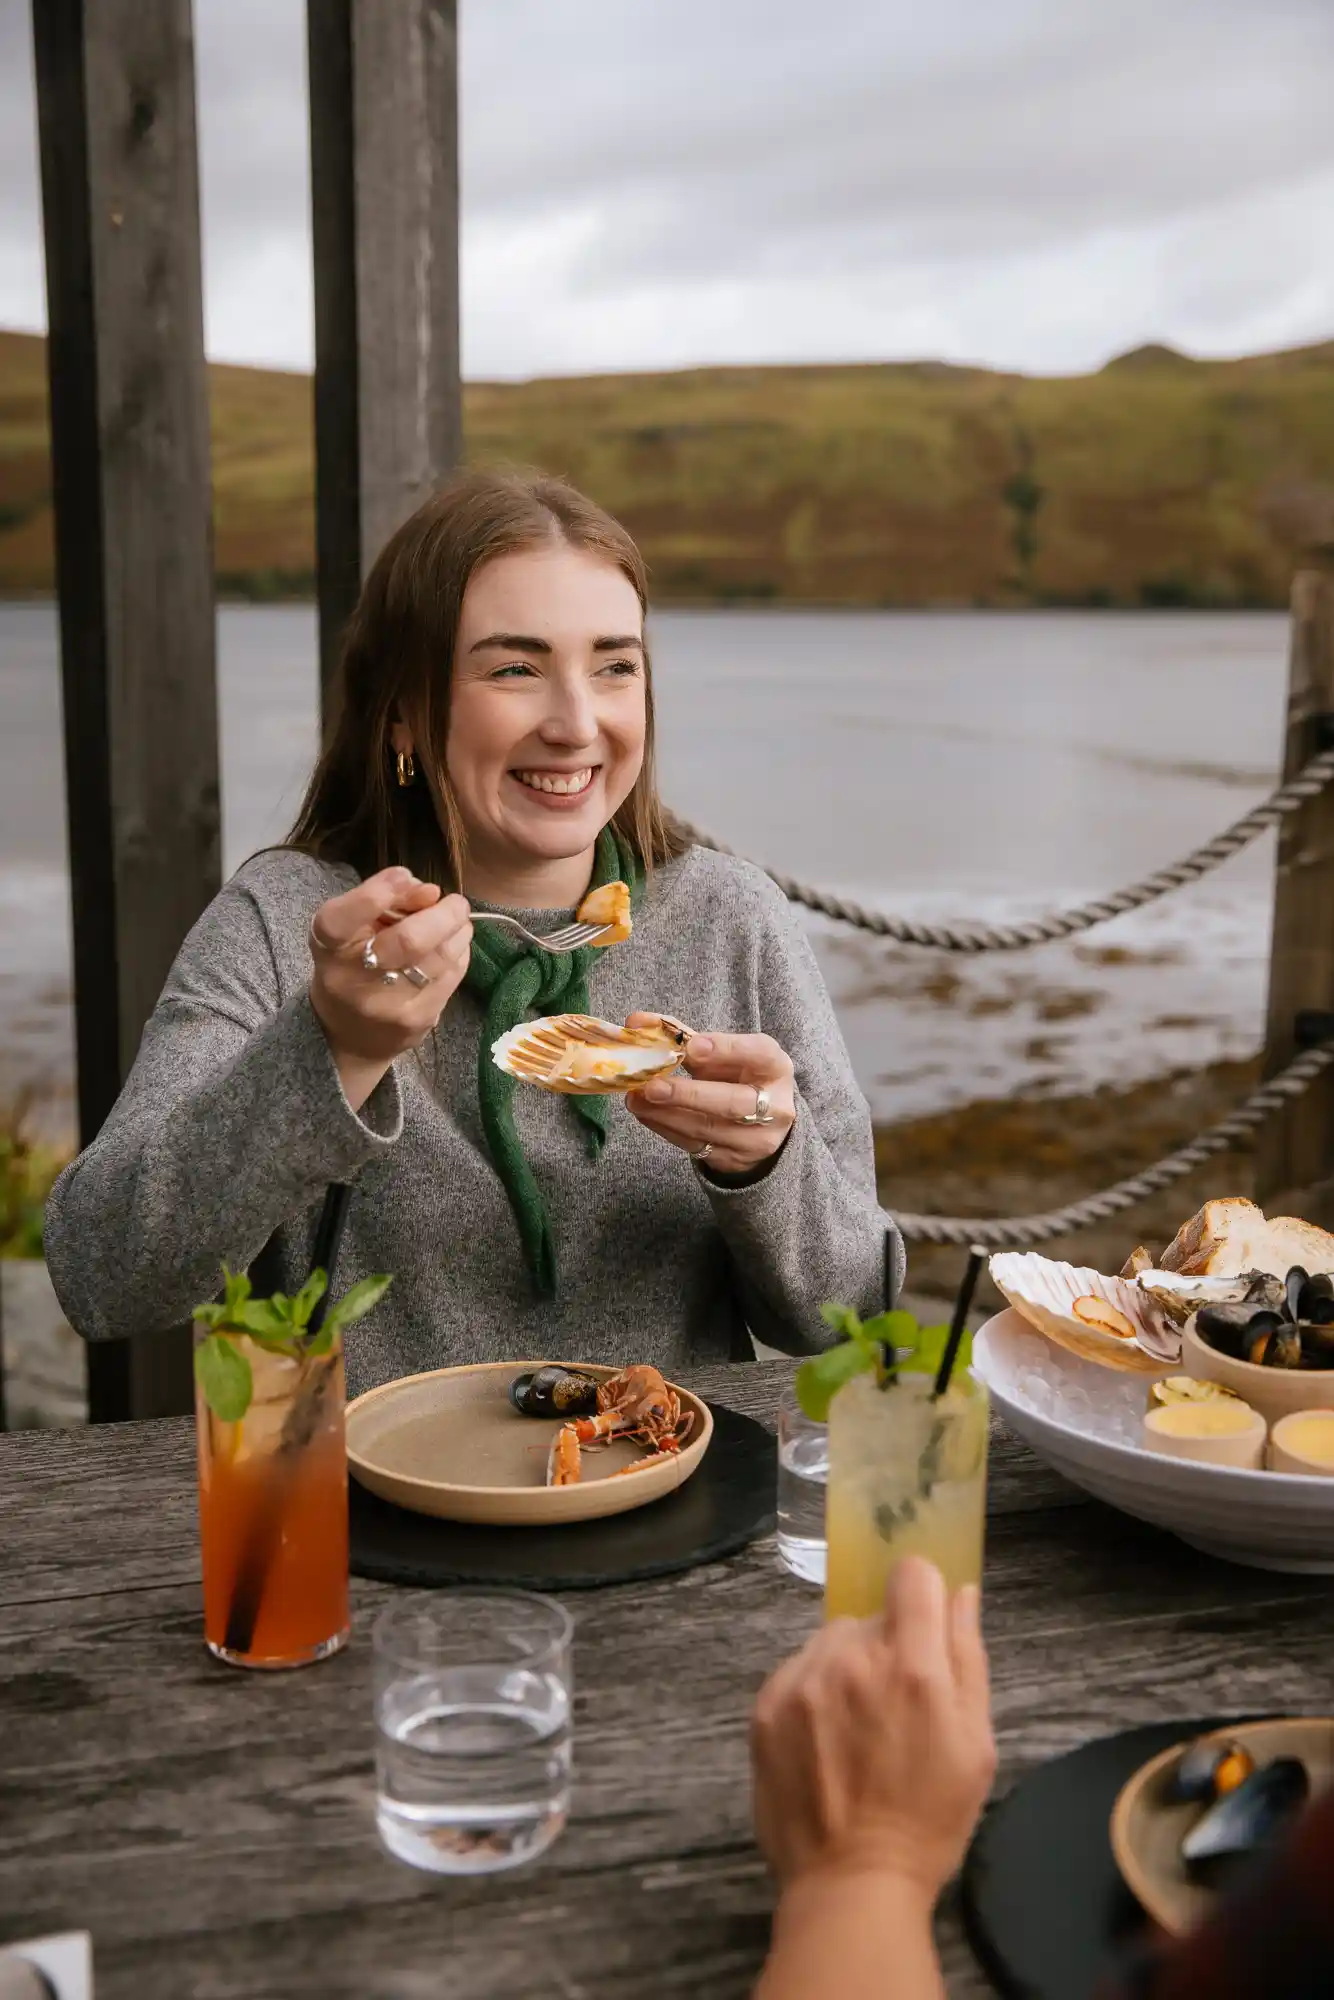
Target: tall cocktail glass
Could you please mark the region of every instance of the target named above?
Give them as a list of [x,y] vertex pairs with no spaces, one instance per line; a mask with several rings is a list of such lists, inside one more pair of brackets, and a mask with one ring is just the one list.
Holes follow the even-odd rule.
[[339,1650],[348,1637],[348,1515],[342,1334],[335,1332],[326,1353],[293,1355],[275,1351],[240,1333],[195,1325],[195,1345],[208,1338],[230,1341],[252,1370],[253,1392],[243,1417],[225,1422],[209,1407],[196,1376],[199,1500],[206,1643],[217,1657],[235,1665],[274,1668],[304,1665]]
[[870,1372],[855,1376],[838,1390],[829,1408],[828,1431],[826,1617],[875,1615],[883,1606],[886,1583],[895,1565],[907,1554],[918,1554],[939,1567],[950,1589],[982,1580],[989,1403],[985,1386],[969,1369],[959,1369],[945,1394],[934,1400],[931,1374],[901,1372],[882,1387]]

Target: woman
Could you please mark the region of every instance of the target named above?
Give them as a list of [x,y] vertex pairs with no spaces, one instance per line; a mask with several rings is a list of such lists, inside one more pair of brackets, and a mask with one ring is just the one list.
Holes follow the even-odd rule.
[[[796,1352],[824,1341],[819,1306],[832,1297],[871,1311],[880,1304],[888,1224],[877,1207],[870,1123],[813,958],[780,894],[753,866],[686,845],[656,798],[644,563],[624,529],[562,481],[478,472],[459,478],[400,527],[372,569],[346,638],[338,716],[287,846],[254,856],[223,889],[183,945],[113,1115],[52,1191],[44,1240],[54,1282],[70,1321],[90,1340],[170,1327],[218,1289],[220,1263],[250,1267],[258,1290],[295,1290],[310,1267],[315,1220],[329,1181],[354,1185],[337,1284],[384,1269],[396,1282],[350,1346],[352,1391],[431,1366],[506,1355],[653,1363],[670,1373],[749,1351],[745,1329]],[[562,1097],[510,1081],[489,1058],[503,1029],[540,1014],[588,1011],[619,1022],[638,1010],[667,1013],[692,1026],[687,1075],[618,1099]],[[591,884],[629,881],[637,907],[630,941],[561,958],[523,947],[500,927],[471,923],[472,910],[507,909],[539,933],[565,923]]]

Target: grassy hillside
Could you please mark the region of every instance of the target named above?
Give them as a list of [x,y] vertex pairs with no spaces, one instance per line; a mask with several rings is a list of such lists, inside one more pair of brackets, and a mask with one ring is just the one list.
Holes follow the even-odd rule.
[[[1284,602],[1298,524],[1334,506],[1334,342],[1319,347],[1225,363],[1196,362],[1159,347],[1123,357],[1090,377],[1039,379],[934,364],[734,369],[469,386],[466,399],[467,446],[473,460],[513,459],[568,474],[621,516],[644,544],[660,598],[699,601],[799,601],[866,605],[1147,604],[1265,605]],[[218,581],[225,591],[264,596],[309,590],[313,560],[310,383],[300,376],[221,366],[211,369]],[[51,536],[43,351],[38,337],[0,333],[0,591],[12,595],[51,588]]]

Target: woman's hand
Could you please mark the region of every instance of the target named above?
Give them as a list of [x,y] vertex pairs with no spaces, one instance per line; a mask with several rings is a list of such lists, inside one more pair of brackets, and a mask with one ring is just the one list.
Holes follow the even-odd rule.
[[919,1558],[904,1558],[891,1577],[881,1618],[833,1621],[776,1672],[758,1696],[752,1722],[756,1834],[785,1891],[805,1880],[873,1876],[896,1885],[928,1911],[959,1863],[988,1793],[995,1766],[986,1659],[980,1632],[978,1591],[970,1586],[949,1599],[939,1571]]
[[[311,923],[310,940],[314,968],[310,988],[311,1003],[329,1042],[349,1102],[356,1111],[366,1101],[395,1057],[418,1045],[431,1033],[468,968],[472,936],[470,906],[460,894],[443,895],[437,885],[420,882],[405,867],[383,870],[344,894],[323,903]],[[368,970],[364,963],[365,946],[373,939],[376,968]],[[423,985],[403,976],[409,966],[426,977]],[[391,970],[401,975],[389,984],[383,976]]]
[[[627,1106],[640,1123],[722,1175],[751,1175],[781,1149],[796,1118],[793,1063],[777,1042],[765,1035],[700,1034],[690,1039],[684,1059],[691,1075],[659,1079],[627,1095]],[[760,1093],[764,1092],[770,1114],[767,1123],[744,1123],[760,1108]],[[627,1017],[627,1027],[649,1023],[654,1016],[636,1013]]]

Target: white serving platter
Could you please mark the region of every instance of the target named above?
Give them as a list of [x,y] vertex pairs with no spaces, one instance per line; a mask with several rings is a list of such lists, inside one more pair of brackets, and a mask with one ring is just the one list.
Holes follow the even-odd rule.
[[[1130,1377],[1079,1358],[1045,1339],[1017,1311],[1007,1310],[989,1321],[973,1338],[973,1363],[1004,1423],[1054,1469],[1083,1490],[1134,1517],[1163,1528],[1204,1553],[1254,1568],[1295,1573],[1334,1574],[1334,1478],[1224,1468],[1161,1455],[1112,1436],[1118,1428],[1130,1433],[1148,1392],[1145,1377]],[[1040,1361],[1047,1387],[1033,1379]]]

